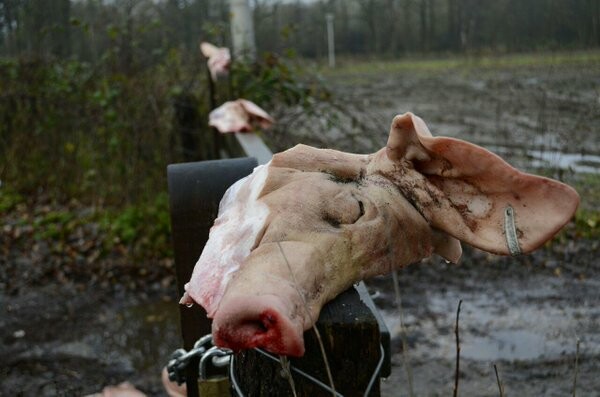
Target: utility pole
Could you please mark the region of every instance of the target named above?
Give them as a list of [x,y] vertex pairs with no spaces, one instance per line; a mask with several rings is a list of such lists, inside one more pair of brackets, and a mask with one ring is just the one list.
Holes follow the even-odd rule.
[[327,25],[328,45],[328,49],[329,67],[334,68],[335,66],[335,55],[334,32],[334,27],[333,23],[334,19],[334,15],[331,13],[327,13],[326,16]]
[[232,41],[234,57],[237,59],[243,59],[251,62],[256,60],[256,48],[253,21],[251,9],[247,0],[230,0],[231,30]]

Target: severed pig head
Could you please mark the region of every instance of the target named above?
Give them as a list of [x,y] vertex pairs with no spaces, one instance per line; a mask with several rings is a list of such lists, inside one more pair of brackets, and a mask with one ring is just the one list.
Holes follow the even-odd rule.
[[580,199],[573,189],[559,182],[523,173],[513,168],[496,155],[480,147],[457,139],[432,136],[422,119],[408,113],[394,118],[386,147],[371,155],[358,155],[300,145],[274,156],[269,164],[257,167],[252,175],[236,183],[225,194],[207,244],[186,287],[182,303],[199,302],[213,320],[213,335],[215,344],[235,350],[260,347],[277,354],[299,356],[304,353],[303,332],[314,324],[324,304],[359,280],[387,273],[435,254],[456,263],[462,254],[459,240],[491,253],[505,255],[531,252],[552,237],[572,217]]
[[274,119],[264,110],[254,103],[248,100],[242,99],[236,99],[238,100],[226,102],[217,108],[211,111],[209,115],[209,125],[215,128],[222,133],[251,132],[257,127],[267,129],[274,123]]
[[229,72],[231,61],[231,57],[229,49],[224,47],[217,47],[207,42],[201,42],[200,47],[201,53],[208,59],[207,64],[209,70],[213,81],[217,81],[218,78],[222,76],[227,76]]

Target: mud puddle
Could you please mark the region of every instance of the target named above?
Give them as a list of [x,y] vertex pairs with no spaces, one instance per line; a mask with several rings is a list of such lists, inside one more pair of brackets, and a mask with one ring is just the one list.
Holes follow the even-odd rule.
[[600,174],[600,155],[589,154],[585,153],[571,153],[556,149],[538,149],[510,146],[504,146],[493,143],[474,142],[488,149],[504,158],[510,158],[513,165],[521,169],[533,170],[544,169],[558,170],[567,171],[571,173],[579,173]]

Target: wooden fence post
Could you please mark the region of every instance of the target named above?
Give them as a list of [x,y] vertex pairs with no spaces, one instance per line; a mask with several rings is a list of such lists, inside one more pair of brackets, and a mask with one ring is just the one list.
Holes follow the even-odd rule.
[[[172,236],[175,256],[178,296],[183,296],[184,284],[190,280],[194,266],[199,257],[208,238],[209,230],[217,215],[219,202],[228,187],[241,178],[251,173],[256,164],[255,158],[243,158],[239,159],[217,160],[191,163],[173,164],[167,167]],[[211,325],[202,306],[195,305],[191,308],[180,306],[181,331],[184,342],[184,349],[190,350],[198,338],[211,332]],[[190,363],[186,372],[186,383],[189,397],[198,397],[197,379],[198,375],[198,358]]]
[[[379,372],[374,375],[382,355],[381,336],[377,320],[367,305],[362,304],[358,293],[354,288],[350,288],[324,307],[317,322],[331,371],[336,392],[346,397],[363,396],[373,376],[376,377],[368,396],[380,396]],[[290,383],[283,375],[281,364],[267,358],[257,351],[251,350],[242,352],[236,355],[234,373],[245,396],[271,396],[292,395]],[[324,384],[329,385],[328,377],[319,345],[313,330],[309,330],[304,333],[306,351],[304,357],[290,359],[291,365],[316,378]],[[332,396],[331,392],[292,371],[297,396]]]

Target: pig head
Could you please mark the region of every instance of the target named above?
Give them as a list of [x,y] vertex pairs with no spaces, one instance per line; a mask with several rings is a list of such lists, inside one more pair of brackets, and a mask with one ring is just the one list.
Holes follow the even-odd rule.
[[265,111],[253,102],[243,99],[236,99],[238,100],[226,102],[217,108],[211,111],[209,115],[209,125],[216,128],[220,133],[249,132],[253,130],[258,126],[262,128],[268,128],[274,123],[274,119]]
[[224,47],[220,48],[206,42],[202,42],[200,45],[200,49],[203,55],[208,58],[207,65],[213,81],[217,81],[218,77],[222,76],[226,76],[229,72],[231,61],[231,57],[229,49]]
[[435,254],[456,263],[462,254],[460,240],[491,253],[505,255],[531,252],[552,237],[572,217],[580,199],[573,189],[559,182],[523,173],[513,168],[496,155],[480,147],[457,139],[432,136],[424,122],[409,112],[394,118],[386,147],[371,155],[352,154],[300,145],[274,156],[269,164],[257,167],[252,175],[236,183],[225,194],[207,244],[196,266],[181,303],[200,303],[214,320],[212,328],[215,344],[236,350],[260,347],[277,354],[300,356],[304,353],[303,332],[314,324],[324,304],[359,280],[387,273]]

